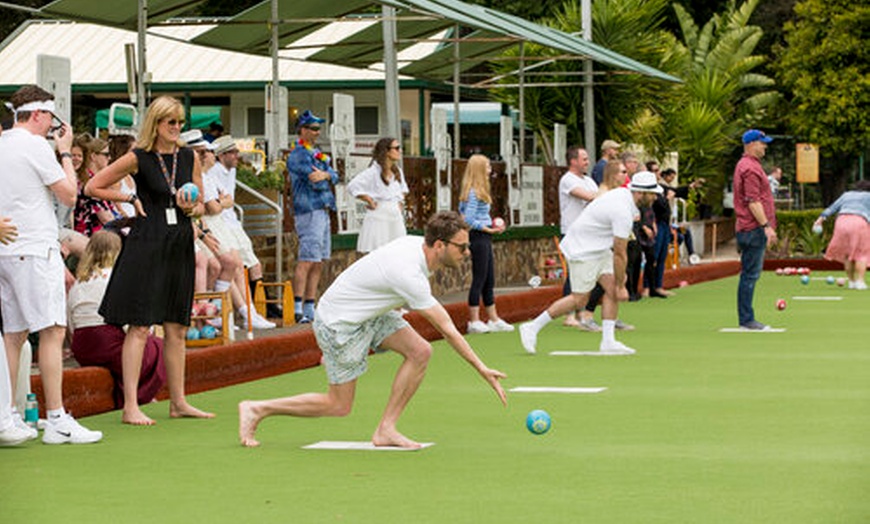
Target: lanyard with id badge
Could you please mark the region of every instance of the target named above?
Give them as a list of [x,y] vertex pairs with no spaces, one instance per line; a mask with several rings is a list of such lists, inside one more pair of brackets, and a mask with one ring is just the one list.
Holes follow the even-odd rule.
[[175,199],[176,191],[175,183],[177,170],[178,152],[177,146],[173,152],[172,171],[171,176],[164,161],[161,154],[155,152],[158,162],[170,192],[169,207],[165,210],[166,216],[166,225],[173,226],[177,225],[177,214],[175,206]]

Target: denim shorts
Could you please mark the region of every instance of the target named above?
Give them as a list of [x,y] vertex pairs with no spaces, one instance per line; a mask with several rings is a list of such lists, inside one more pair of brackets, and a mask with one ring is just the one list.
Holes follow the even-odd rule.
[[313,329],[318,345],[321,349],[329,383],[334,384],[342,384],[353,381],[363,374],[367,368],[367,357],[369,350],[378,348],[383,341],[392,334],[410,325],[397,311],[392,310],[384,314],[359,324],[341,323],[328,326],[315,317]]
[[327,210],[316,210],[310,213],[297,214],[295,218],[295,224],[299,245],[298,261],[306,262],[320,262],[330,258],[331,252],[331,235],[329,214]]

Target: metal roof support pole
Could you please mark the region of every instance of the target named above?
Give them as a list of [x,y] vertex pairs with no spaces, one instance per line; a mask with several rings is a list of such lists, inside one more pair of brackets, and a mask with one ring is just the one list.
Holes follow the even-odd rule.
[[[592,165],[596,162],[597,155],[595,131],[595,121],[593,79],[593,63],[591,58],[588,58],[584,61],[583,68],[585,75],[584,84],[584,139],[585,147]],[[591,0],[581,0],[582,33],[583,39],[592,42],[592,17]]]
[[140,122],[144,122],[144,117],[147,104],[146,81],[147,70],[146,59],[146,48],[147,16],[148,9],[147,0],[138,0],[138,16],[137,20],[138,28],[137,40],[138,38],[137,53],[138,64],[137,87],[137,108]]
[[267,130],[268,156],[270,163],[278,158],[280,149],[284,144],[278,144],[280,135],[282,122],[286,116],[282,117],[277,113],[282,106],[280,102],[280,78],[278,52],[279,40],[279,19],[278,0],[271,0],[271,14],[269,23],[270,35],[271,81],[271,93],[266,109],[266,121],[271,124]]
[[458,160],[461,156],[460,119],[460,44],[459,40],[460,36],[460,28],[457,23],[454,27],[453,71],[453,144],[453,157]]
[[[525,79],[524,40],[519,43],[520,48],[519,77],[519,148],[518,146],[519,162],[522,163],[525,161]],[[519,165],[516,169],[519,170]]]
[[[280,94],[280,75],[278,54],[279,38],[279,0],[271,0],[271,38],[272,80],[272,96],[269,110],[273,112],[272,125],[270,130],[269,145],[270,159],[274,161],[280,158],[280,149],[287,144],[278,144],[278,139],[282,136],[281,127],[286,120],[287,115],[278,115],[279,108],[283,108],[284,104],[279,104]],[[276,282],[283,282],[283,214],[279,211],[276,232]],[[280,192],[279,194],[279,202],[283,211]],[[287,98],[289,103],[289,95]]]
[[400,120],[400,109],[398,71],[396,43],[396,9],[385,4],[382,8],[382,23],[384,50],[385,84],[385,99],[387,118],[387,134],[402,143]]

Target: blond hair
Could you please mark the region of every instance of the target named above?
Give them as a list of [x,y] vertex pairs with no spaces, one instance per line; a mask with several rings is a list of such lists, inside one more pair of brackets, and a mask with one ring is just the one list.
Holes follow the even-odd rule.
[[488,204],[492,203],[489,174],[489,159],[483,155],[475,154],[469,158],[462,180],[460,201],[467,201],[470,190],[473,189],[477,199]]
[[599,194],[622,186],[625,180],[625,175],[622,171],[624,167],[624,163],[620,160],[609,160],[606,165],[603,171],[602,182],[599,187]]
[[90,280],[99,274],[102,269],[108,268],[112,267],[121,249],[121,240],[118,234],[108,230],[103,229],[93,234],[90,239],[80,261],[79,261],[76,272],[76,277],[78,281],[85,282]]
[[[180,101],[174,98],[167,96],[161,96],[154,100],[148,108],[137,142],[137,146],[146,151],[153,151],[157,136],[157,128],[160,121],[167,118],[175,118],[180,120],[184,119],[184,108]],[[179,146],[183,145],[179,142]]]

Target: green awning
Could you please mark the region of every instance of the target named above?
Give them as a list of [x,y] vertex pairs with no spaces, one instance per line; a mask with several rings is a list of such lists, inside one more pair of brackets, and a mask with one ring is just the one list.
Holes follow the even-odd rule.
[[[213,123],[221,124],[221,106],[191,106],[191,118],[187,128],[194,129],[207,129]],[[108,129],[108,123],[109,109],[97,110],[95,116],[95,127],[99,129]],[[121,126],[128,127],[132,126],[132,118],[130,113],[124,112],[119,112],[116,116],[116,124]]]
[[[138,2],[134,0],[125,0],[110,2],[103,0],[55,0],[39,10],[47,16],[72,20],[83,21],[135,30],[138,23]],[[165,21],[205,2],[207,0],[148,0],[148,24]]]
[[[321,0],[278,0],[279,45],[282,50],[289,50],[303,38],[336,21],[360,21],[379,16],[382,5],[396,8],[398,49],[407,48],[418,40],[430,38],[447,27],[459,25],[473,30],[474,39],[466,35],[460,43],[461,71],[493,59],[495,53],[504,47],[522,42],[537,44],[574,57],[587,58],[619,71],[641,74],[673,82],[681,82],[678,78],[570,34],[492,9],[455,0],[345,0],[329,2]],[[270,56],[270,25],[272,0],[265,0],[229,18],[214,20],[215,26],[192,39],[192,43],[228,50]],[[314,50],[308,60],[359,67],[366,67],[383,60],[382,52],[383,46],[378,40],[381,24],[375,24],[353,34],[340,37]],[[109,4],[103,0],[57,0],[40,10],[46,15],[128,28],[136,26],[137,1],[129,0]],[[452,59],[451,42],[445,42],[438,51],[416,59],[400,70],[404,74],[439,80],[447,79],[453,73],[452,64],[448,69],[446,58]],[[149,0],[148,23],[159,22],[190,9],[205,0]],[[482,39],[482,35],[489,35],[491,39]]]

